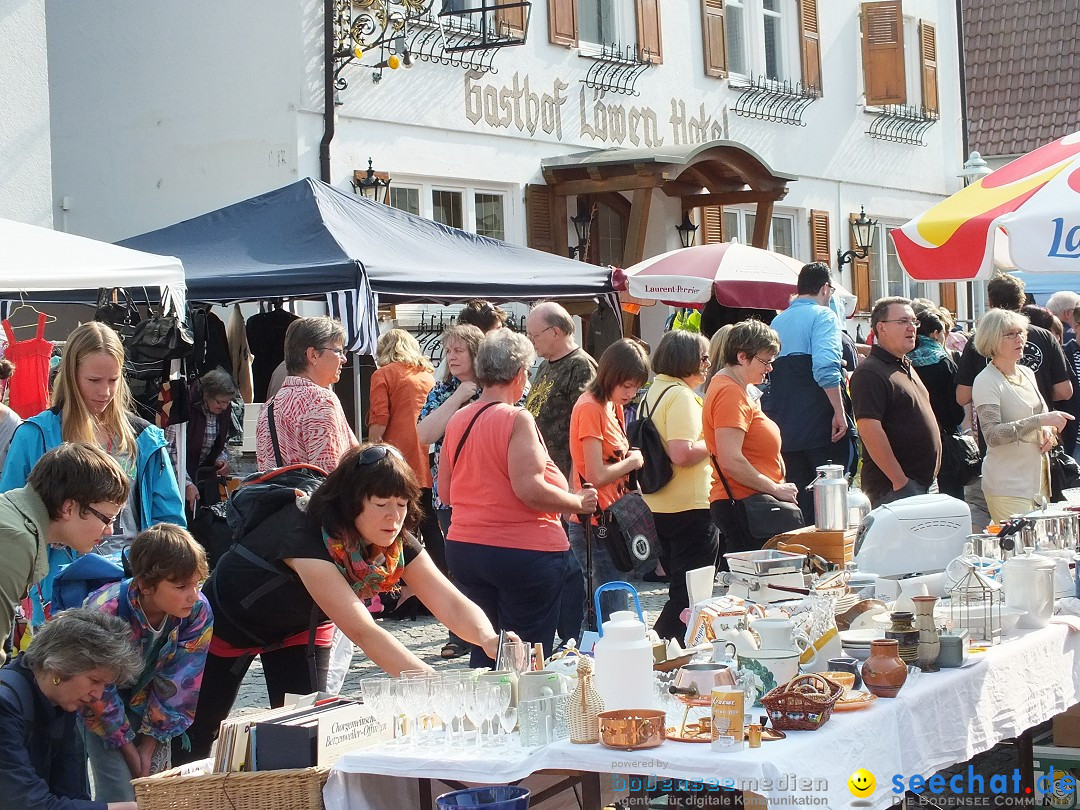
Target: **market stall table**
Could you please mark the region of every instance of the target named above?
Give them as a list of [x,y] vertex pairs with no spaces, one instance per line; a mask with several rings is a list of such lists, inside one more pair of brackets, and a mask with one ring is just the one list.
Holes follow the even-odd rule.
[[335,764],[323,794],[327,810],[362,810],[394,806],[420,806],[418,788],[409,780],[430,778],[483,783],[508,783],[542,771],[570,772],[586,776],[585,810],[599,810],[596,773],[605,792],[618,785],[615,775],[635,774],[731,787],[757,793],[776,805],[799,804],[834,808],[849,807],[854,799],[846,783],[853,772],[864,767],[876,776],[877,789],[862,806],[887,807],[900,797],[894,790],[894,776],[907,787],[912,776],[928,777],[953,764],[961,762],[1052,717],[1080,700],[1080,631],[1058,623],[1043,629],[1016,635],[983,653],[975,654],[964,668],[919,674],[893,699],[879,699],[867,710],[837,713],[817,732],[788,732],[786,740],[764,743],[762,748],[721,755],[706,745],[668,741],[658,748],[625,752],[596,745],[575,745],[565,740],[538,749],[501,751],[462,746],[448,751],[381,746],[347,753]]

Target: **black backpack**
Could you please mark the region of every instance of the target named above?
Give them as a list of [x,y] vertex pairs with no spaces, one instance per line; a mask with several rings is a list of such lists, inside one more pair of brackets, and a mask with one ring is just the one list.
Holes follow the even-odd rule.
[[677,385],[671,384],[660,394],[650,410],[649,414],[645,413],[645,398],[639,409],[639,416],[627,425],[626,432],[630,447],[640,449],[644,459],[644,465],[636,474],[641,493],[654,494],[672,480],[674,472],[670,458],[666,450],[666,445],[652,419],[650,414],[656,410],[664,396]]

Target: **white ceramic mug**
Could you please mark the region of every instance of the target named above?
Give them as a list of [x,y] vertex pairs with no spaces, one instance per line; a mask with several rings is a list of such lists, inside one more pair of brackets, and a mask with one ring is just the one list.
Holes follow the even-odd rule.
[[774,688],[787,683],[799,673],[800,652],[789,649],[762,649],[738,654],[739,669],[753,673],[760,682],[755,699],[755,703],[759,701],[762,695]]
[[803,659],[803,663],[808,666],[812,665],[816,659],[816,651],[809,639],[803,632],[795,632],[795,626],[793,620],[782,618],[765,618],[754,621],[751,625],[751,629],[758,634],[761,649],[778,650],[793,650],[798,652]]

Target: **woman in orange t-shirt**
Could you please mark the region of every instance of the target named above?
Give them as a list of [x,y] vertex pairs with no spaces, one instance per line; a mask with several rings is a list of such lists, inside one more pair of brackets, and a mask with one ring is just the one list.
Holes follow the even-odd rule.
[[[758,493],[768,494],[782,501],[796,503],[797,489],[795,484],[785,482],[779,428],[760,408],[758,390],[780,349],[780,341],[776,332],[760,321],[750,320],[735,325],[728,334],[723,349],[724,366],[712,379],[704,401],[703,430],[706,444],[713,461],[723,473],[733,498],[737,500]],[[727,490],[714,471],[710,495],[710,509],[714,521],[722,533],[721,552],[746,551],[754,547],[736,521]]]
[[[579,481],[596,487],[600,511],[606,509],[627,491],[629,474],[644,466],[640,449],[631,449],[625,433],[624,409],[648,379],[650,368],[645,350],[634,340],[622,339],[609,346],[599,360],[596,376],[574,405],[570,422],[570,449],[575,475]],[[592,552],[593,587],[625,578],[615,566],[605,546],[594,542]],[[587,578],[587,562],[584,529],[574,515],[569,528],[570,545]],[[613,611],[627,609],[626,593],[603,593],[601,607],[603,616],[596,616],[599,623]],[[586,592],[586,599],[592,600],[594,594]]]

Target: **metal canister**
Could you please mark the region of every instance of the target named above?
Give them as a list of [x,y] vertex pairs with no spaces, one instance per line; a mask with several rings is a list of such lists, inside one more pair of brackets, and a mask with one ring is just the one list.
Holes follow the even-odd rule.
[[815,524],[819,530],[844,531],[848,525],[848,508],[847,503],[848,483],[844,475],[845,471],[842,465],[829,464],[816,467],[817,477],[812,485],[814,490]]

